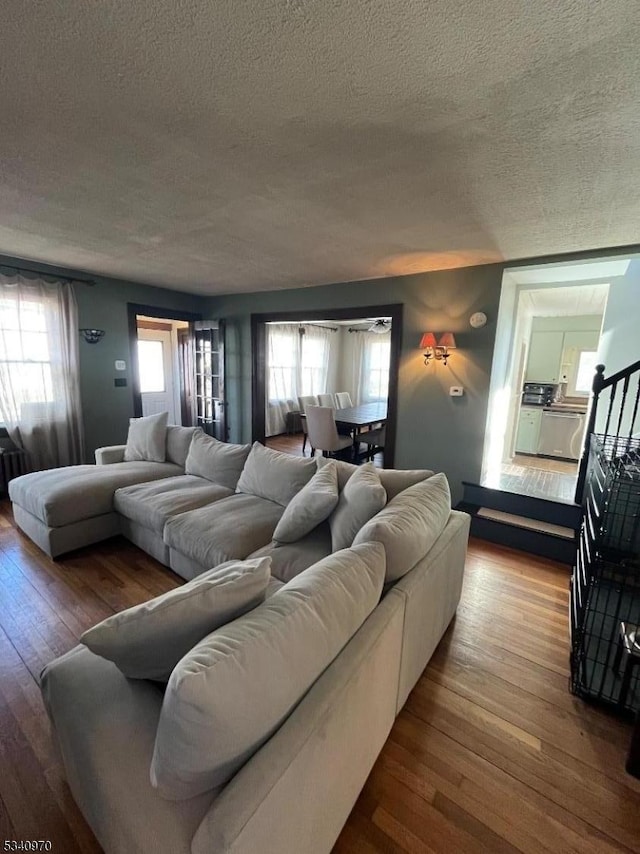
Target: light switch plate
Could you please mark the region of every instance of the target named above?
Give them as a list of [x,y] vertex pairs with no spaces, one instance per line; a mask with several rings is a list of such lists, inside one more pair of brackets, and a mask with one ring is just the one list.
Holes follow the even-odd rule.
[[114,362],[115,370],[119,371],[123,371],[126,370],[126,362],[123,360],[117,360]]
[[464,392],[464,388],[460,386],[451,386],[449,389],[449,395],[453,397],[459,397],[463,396]]

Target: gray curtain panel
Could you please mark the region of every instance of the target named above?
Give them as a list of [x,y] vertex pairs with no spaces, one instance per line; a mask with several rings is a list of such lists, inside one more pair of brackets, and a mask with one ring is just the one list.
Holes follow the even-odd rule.
[[5,424],[12,440],[27,453],[29,469],[38,470],[81,463],[84,456],[79,380],[77,305],[71,284],[46,277],[30,277],[0,272],[0,420]]

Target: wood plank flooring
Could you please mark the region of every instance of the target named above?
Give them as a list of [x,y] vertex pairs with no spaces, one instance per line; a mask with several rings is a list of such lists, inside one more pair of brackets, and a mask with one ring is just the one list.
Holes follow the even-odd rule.
[[[468,557],[463,598],[456,618],[396,722],[389,739],[335,847],[334,854],[385,852],[572,852],[588,854],[640,851],[640,782],[623,771],[631,727],[571,696],[568,691],[567,568],[480,541],[471,541]],[[0,839],[47,839],[58,854],[94,854],[100,850],[71,797],[52,744],[37,682],[41,668],[49,661],[74,645],[83,630],[114,612],[179,585],[177,577],[123,539],[113,539],[53,563],[14,528],[8,502],[0,503]]]
[[498,469],[487,472],[482,481],[482,485],[514,493],[570,503],[574,503],[578,469],[578,463],[529,455],[516,454],[510,463],[502,462]]

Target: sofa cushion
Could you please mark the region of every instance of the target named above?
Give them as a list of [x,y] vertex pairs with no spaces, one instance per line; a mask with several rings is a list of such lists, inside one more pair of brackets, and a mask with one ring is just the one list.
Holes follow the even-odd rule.
[[[387,494],[387,501],[391,500],[403,490],[430,477],[435,473],[431,470],[377,469],[382,484]],[[339,492],[343,490],[350,477],[358,470],[359,466],[340,460],[336,460]],[[331,460],[321,457],[317,457],[317,464],[319,468],[324,467]]]
[[286,506],[292,499],[311,479],[317,469],[315,460],[295,456],[270,449],[255,441],[252,447],[237,485],[236,492],[248,494],[263,498],[281,505]]
[[87,465],[74,466],[31,473],[14,479],[9,484],[9,493],[12,501],[16,503],[50,527],[59,527],[113,511],[113,500],[116,489],[129,485],[157,480],[183,474],[183,469],[171,463],[134,461],[101,466]]
[[222,442],[199,430],[193,437],[186,461],[186,473],[199,476],[228,488],[233,491],[236,487],[241,473],[251,449],[251,445],[239,445]]
[[329,665],[377,605],[384,580],[384,549],[378,544],[369,544],[331,555],[284,586],[255,610],[219,629],[201,641],[177,664],[168,683],[159,722],[151,769],[151,781],[161,795],[173,801],[190,798],[229,780],[245,761],[272,735],[314,682]]
[[168,519],[163,532],[164,542],[171,548],[185,555],[205,569],[214,567],[226,561],[236,559],[242,560],[272,540],[273,532],[283,512],[283,506],[254,496],[234,494],[211,505]]
[[180,466],[184,469],[193,435],[201,428],[170,425],[167,427],[166,444],[166,460]]
[[283,582],[288,582],[303,571],[332,553],[331,540],[331,534],[328,522],[325,521],[314,529],[305,537],[293,543],[284,543],[272,542],[251,554],[250,557],[270,556],[272,562],[271,567],[272,577],[276,577]]
[[123,516],[161,534],[168,519],[172,517],[212,503],[232,495],[234,490],[213,483],[203,478],[190,475],[182,475],[160,481],[139,484],[118,489],[114,496],[114,507]]
[[166,681],[179,660],[204,637],[218,627],[235,619],[264,601],[270,577],[270,557],[263,557],[243,562],[234,561],[204,573],[186,584],[143,603],[115,614],[83,633],[80,639],[92,652],[111,661],[129,678]]
[[130,418],[129,429],[124,454],[124,461],[141,461],[164,462],[166,458],[166,445],[168,412],[160,413],[139,418]]
[[451,510],[450,489],[445,475],[440,473],[405,490],[395,498],[360,530],[354,540],[354,544],[378,542],[384,546],[386,557],[386,582],[393,582],[411,570],[421,558],[427,554],[440,535],[447,523]]
[[363,525],[385,506],[386,500],[386,492],[382,486],[376,469],[371,462],[359,467],[355,473],[348,480],[340,496],[337,506],[329,518],[332,541],[332,550],[336,551],[351,546],[357,533]]
[[335,461],[329,461],[328,465],[316,471],[311,479],[292,499],[287,506],[273,534],[273,540],[284,543],[292,543],[303,538],[328,517],[334,509],[339,499]]

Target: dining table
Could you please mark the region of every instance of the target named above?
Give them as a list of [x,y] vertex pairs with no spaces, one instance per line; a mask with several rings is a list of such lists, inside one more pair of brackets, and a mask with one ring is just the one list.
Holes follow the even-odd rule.
[[358,446],[358,436],[363,427],[372,427],[375,425],[385,425],[387,418],[387,400],[383,401],[375,401],[345,408],[335,409],[335,419],[337,425],[349,428],[353,433],[353,440],[354,450]]

